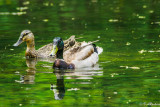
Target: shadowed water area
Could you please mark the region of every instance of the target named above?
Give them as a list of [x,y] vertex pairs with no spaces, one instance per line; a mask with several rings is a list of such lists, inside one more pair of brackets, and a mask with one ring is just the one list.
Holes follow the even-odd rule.
[[[28,106],[39,107],[41,106],[46,107],[61,107],[72,106],[76,107],[81,106],[91,107],[98,106],[120,106],[118,107],[141,106],[160,105],[160,84],[160,21],[160,0],[0,0],[0,91],[0,106],[3,107],[13,106],[17,107],[19,106],[30,107]],[[103,47],[103,52],[99,57],[99,61],[95,67],[72,70],[56,70],[52,69],[53,62],[42,59],[34,59],[26,60],[25,57],[26,43],[23,43],[17,47],[12,46],[17,40],[22,30],[27,29],[32,31],[35,36],[35,47],[37,49],[53,41],[53,38],[58,36],[64,39],[64,40],[68,38],[72,35],[74,35],[78,38],[83,37],[77,41],[91,41],[100,40],[95,44],[98,46]]]

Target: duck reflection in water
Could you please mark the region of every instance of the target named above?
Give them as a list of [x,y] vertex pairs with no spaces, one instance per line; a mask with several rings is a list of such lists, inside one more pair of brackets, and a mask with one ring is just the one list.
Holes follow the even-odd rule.
[[26,75],[20,75],[20,80],[14,80],[17,82],[25,84],[34,84],[35,77],[36,71],[36,65],[38,61],[48,62],[52,62],[56,59],[52,58],[53,59],[49,58],[38,58],[40,59],[34,58],[26,58],[26,64],[28,68],[27,67],[26,72],[27,70]]
[[[64,78],[65,76],[65,79],[84,79],[82,80],[86,79],[89,80],[94,78],[91,76],[103,75],[103,71],[98,71],[103,69],[98,67],[100,66],[97,64],[96,66],[87,68],[72,70],[66,70],[54,69],[54,72],[53,72],[56,76],[57,81],[56,84],[55,86],[55,84],[51,84],[51,85],[50,89],[54,92],[54,96],[55,100],[62,100],[64,98],[65,94],[66,91],[79,90],[78,88],[72,88],[72,87],[69,89],[65,90],[65,85]],[[88,81],[84,82],[80,82],[80,84],[92,84]]]
[[37,64],[37,59],[33,58],[29,58],[31,59],[26,59],[26,65],[29,67],[25,70],[27,71],[26,74],[27,75],[20,75],[20,80],[14,80],[17,82],[24,84],[34,84],[35,77],[36,69],[35,65]]
[[53,72],[56,76],[57,80],[56,86],[52,84],[51,85],[50,89],[54,92],[54,98],[57,100],[62,100],[63,99],[65,95],[65,91],[64,78],[64,72],[66,71],[61,70],[57,70]]

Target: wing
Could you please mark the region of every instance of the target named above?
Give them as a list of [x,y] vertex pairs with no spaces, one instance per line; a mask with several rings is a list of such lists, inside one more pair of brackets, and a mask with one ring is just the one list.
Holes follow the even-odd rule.
[[72,60],[78,60],[79,61],[84,60],[91,56],[94,52],[94,47],[92,45],[88,45],[88,43],[84,42],[82,44],[81,42],[78,46],[74,46],[74,47],[70,49],[65,52],[64,53],[63,57],[66,62],[72,62]]

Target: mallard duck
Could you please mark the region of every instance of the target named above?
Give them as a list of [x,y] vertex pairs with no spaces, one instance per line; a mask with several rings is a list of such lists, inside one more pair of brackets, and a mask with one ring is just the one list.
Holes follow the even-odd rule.
[[[50,53],[52,49],[53,44],[51,43],[46,45],[42,47],[37,50],[35,50],[35,44],[34,37],[33,33],[29,30],[23,30],[20,35],[19,39],[18,40],[13,46],[17,46],[21,44],[22,42],[26,41],[27,45],[27,50],[26,48],[25,56],[30,58],[41,57],[49,57],[50,55]],[[75,36],[71,36],[69,39],[64,42],[65,44],[64,43],[65,47],[65,50],[69,49],[71,47],[75,44]]]
[[89,67],[93,66],[97,63],[99,58],[99,54],[101,54],[103,50],[101,47],[97,47],[95,44],[83,42],[75,44],[73,47],[68,50],[64,52],[63,53],[64,47],[64,43],[62,39],[63,38],[57,37],[56,36],[53,40],[53,50],[51,52],[50,56],[56,56],[57,58],[54,63],[53,66],[53,68],[64,69],[73,69],[78,68]]

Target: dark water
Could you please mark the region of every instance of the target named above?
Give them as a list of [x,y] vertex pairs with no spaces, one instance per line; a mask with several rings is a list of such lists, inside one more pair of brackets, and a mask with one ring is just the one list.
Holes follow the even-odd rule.
[[[21,106],[30,107],[28,106],[47,107],[58,106],[62,107],[67,106],[125,106],[160,106],[160,98],[159,100],[160,92],[160,48],[159,44],[160,36],[160,0],[68,0],[0,0],[0,91],[0,107],[16,106],[15,107]],[[52,63],[41,60],[37,62],[33,59],[28,61],[24,57],[26,46],[25,42],[16,48],[12,46],[17,40],[21,31],[25,29],[29,29],[34,33],[35,37],[36,49],[37,49],[46,44],[52,42],[54,37],[59,36],[66,39],[72,35],[76,35],[76,37],[84,37],[78,41],[89,41],[100,40],[96,45],[103,47],[104,50],[100,57],[98,64],[94,68],[80,69],[78,70],[56,71],[52,69]]]

